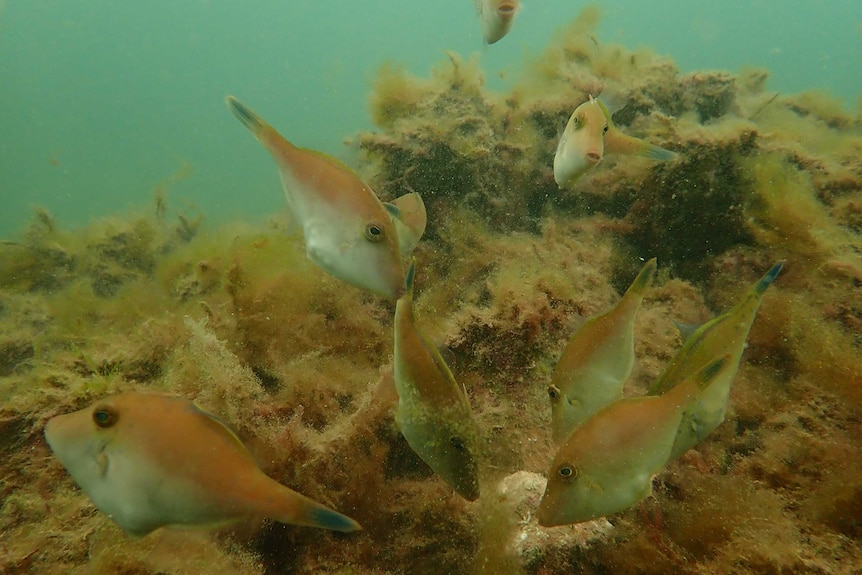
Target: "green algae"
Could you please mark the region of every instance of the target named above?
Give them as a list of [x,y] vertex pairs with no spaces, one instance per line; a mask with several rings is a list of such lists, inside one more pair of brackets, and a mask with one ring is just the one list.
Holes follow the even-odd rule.
[[[859,119],[822,94],[774,94],[765,71],[682,73],[665,57],[603,43],[592,34],[599,13],[591,10],[558,34],[507,92],[488,91],[478,61],[449,54],[429,78],[413,78],[395,64],[381,69],[368,104],[380,131],[358,135],[366,172],[384,200],[415,189],[429,206],[429,233],[415,251],[423,270],[416,287],[417,314],[470,396],[481,431],[487,496],[472,506],[455,497],[411,452],[393,423],[390,374],[392,306],[341,284],[308,264],[300,241],[283,221],[209,227],[198,215],[171,215],[162,190],[149,214],[115,215],[78,230],[67,229],[41,209],[19,238],[0,244],[0,494],[0,570],[14,572],[242,573],[575,573],[840,572],[859,567],[862,425],[861,336],[862,130]],[[763,303],[731,395],[728,418],[711,437],[657,477],[654,500],[620,515],[594,532],[536,528],[530,490],[553,456],[545,389],[562,346],[580,322],[611,307],[645,257],[659,258],[658,284],[648,293],[636,326],[638,364],[626,393],[642,393],[682,343],[672,322],[697,323],[721,312],[776,259],[786,259],[785,271]],[[232,532],[188,537],[167,531],[139,541],[129,540],[83,497],[40,440],[45,419],[126,388],[181,393],[228,421],[275,479],[357,518],[366,530],[348,537],[252,521]],[[616,123],[628,132],[679,152],[680,160],[666,164],[610,157],[572,191],[558,191],[550,170],[558,130],[587,93],[613,95]],[[498,495],[497,486],[514,476],[528,487],[519,503]]]

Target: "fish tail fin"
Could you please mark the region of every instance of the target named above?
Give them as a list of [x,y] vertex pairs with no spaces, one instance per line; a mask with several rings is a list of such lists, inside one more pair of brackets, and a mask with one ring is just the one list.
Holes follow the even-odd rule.
[[780,261],[773,265],[765,275],[758,281],[753,290],[757,296],[761,296],[777,277],[783,266],[784,262]]
[[279,509],[268,515],[273,519],[282,523],[314,527],[342,532],[350,532],[361,530],[361,525],[349,517],[331,509],[320,503],[287,488],[282,486],[284,490],[281,504]]
[[657,271],[657,258],[653,257],[645,263],[638,275],[632,283],[627,292],[635,295],[642,296],[644,291],[650,287]]
[[617,129],[611,129],[605,136],[605,153],[612,153],[639,156],[658,161],[668,161],[675,158],[679,155],[674,152],[653,144],[641,139],[632,137],[624,134]]
[[640,156],[659,161],[671,161],[679,155],[677,153],[647,142],[643,142],[643,147],[638,153]]
[[242,123],[269,152],[281,166],[289,166],[296,162],[296,148],[276,130],[249,108],[233,96],[227,96],[226,102],[229,109],[236,118]]
[[319,505],[309,509],[308,517],[311,525],[317,527],[340,532],[352,532],[361,530],[361,526],[359,523],[347,516],[321,505]]
[[265,130],[271,127],[265,121],[249,108],[233,96],[227,96],[226,101],[228,108],[232,113],[255,137],[259,139]]

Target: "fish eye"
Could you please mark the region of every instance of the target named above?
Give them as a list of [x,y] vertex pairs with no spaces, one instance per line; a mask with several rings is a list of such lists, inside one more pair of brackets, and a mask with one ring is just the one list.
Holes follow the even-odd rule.
[[382,227],[374,223],[369,223],[365,229],[365,235],[366,239],[372,242],[377,242],[382,240],[384,236],[384,231]]
[[578,468],[574,467],[569,464],[565,464],[559,468],[558,472],[560,477],[564,479],[569,480],[575,479],[578,475]]
[[607,133],[609,129],[609,125],[607,124],[605,124],[603,128],[603,134],[605,134]]
[[116,411],[112,408],[105,406],[103,407],[97,407],[93,413],[93,420],[98,427],[103,428],[109,428],[116,424],[118,417]]
[[459,450],[464,450],[465,446],[463,441],[460,437],[456,436],[452,436],[449,440],[450,444],[454,447]]
[[560,393],[559,389],[556,386],[552,385],[548,387],[548,394],[551,400],[555,400],[559,397]]

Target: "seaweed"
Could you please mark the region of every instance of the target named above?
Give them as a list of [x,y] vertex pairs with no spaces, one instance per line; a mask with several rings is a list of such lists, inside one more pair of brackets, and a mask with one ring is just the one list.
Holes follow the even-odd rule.
[[[779,94],[769,89],[768,70],[700,71],[684,74],[667,57],[602,42],[594,33],[600,12],[590,7],[558,33],[507,88],[488,90],[478,59],[447,54],[428,78],[415,77],[396,63],[384,64],[374,81],[368,104],[377,130],[358,134],[361,166],[385,201],[410,190],[420,193],[428,206],[429,230],[414,253],[423,270],[415,287],[415,305],[431,344],[437,346],[467,393],[481,430],[482,497],[476,504],[462,501],[412,453],[393,422],[394,390],[390,372],[393,306],[340,283],[311,265],[290,225],[280,220],[214,226],[196,212],[173,213],[166,199],[169,186],[188,175],[188,165],[156,186],[152,205],[71,230],[41,207],[19,236],[0,243],[0,568],[3,572],[134,573],[524,573],[825,573],[858,571],[862,547],[862,423],[862,290],[862,122],[825,94]],[[552,454],[546,388],[560,350],[582,320],[612,308],[645,258],[659,257],[657,284],[647,293],[635,326],[637,364],[625,394],[642,394],[683,342],[675,323],[697,324],[724,310],[776,260],[785,260],[784,272],[764,299],[731,393],[726,421],[710,437],[654,478],[654,497],[622,514],[572,527],[542,529],[533,516]],[[47,418],[88,405],[101,395],[131,389],[179,393],[221,417],[248,446],[268,475],[359,520],[365,530],[345,536],[253,520],[213,534],[164,532],[130,541],[78,491],[40,438]],[[591,94],[613,103],[613,119],[625,132],[677,151],[679,159],[661,164],[635,158],[607,158],[571,190],[558,190],[550,170],[558,133],[574,107]]]

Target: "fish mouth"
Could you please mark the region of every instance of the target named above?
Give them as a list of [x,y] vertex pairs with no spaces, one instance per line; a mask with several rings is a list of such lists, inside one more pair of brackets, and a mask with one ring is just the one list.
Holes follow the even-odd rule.
[[594,165],[598,163],[601,159],[601,155],[595,152],[590,152],[586,154],[586,158],[588,162],[592,165]]
[[537,514],[538,525],[544,527],[555,527],[564,524],[552,506],[547,504],[545,505],[540,505]]
[[515,4],[511,2],[504,2],[499,5],[497,10],[500,15],[505,16],[512,16],[516,9]]

